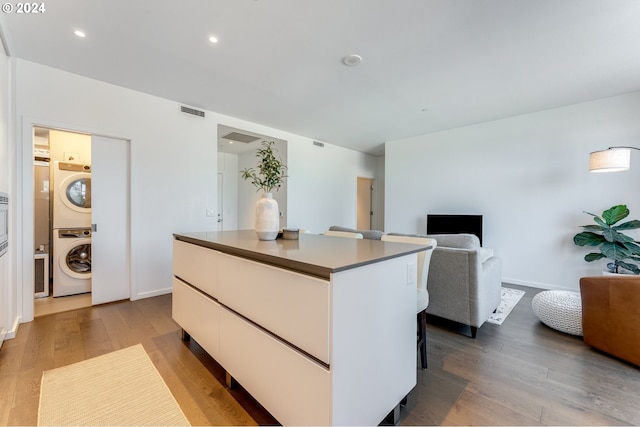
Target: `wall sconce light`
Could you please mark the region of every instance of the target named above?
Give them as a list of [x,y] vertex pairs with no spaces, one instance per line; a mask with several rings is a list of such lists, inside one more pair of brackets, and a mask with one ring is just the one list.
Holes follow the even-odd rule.
[[640,148],[625,146],[617,146],[615,147],[609,147],[608,149],[599,151],[591,152],[589,162],[589,172],[615,172],[628,170],[630,166],[631,149],[640,150]]

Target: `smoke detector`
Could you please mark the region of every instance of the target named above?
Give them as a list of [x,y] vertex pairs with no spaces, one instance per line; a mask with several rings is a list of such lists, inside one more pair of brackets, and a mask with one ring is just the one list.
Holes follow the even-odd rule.
[[355,66],[359,65],[362,61],[362,57],[360,55],[354,54],[353,54],[345,56],[342,60],[343,64],[347,66]]

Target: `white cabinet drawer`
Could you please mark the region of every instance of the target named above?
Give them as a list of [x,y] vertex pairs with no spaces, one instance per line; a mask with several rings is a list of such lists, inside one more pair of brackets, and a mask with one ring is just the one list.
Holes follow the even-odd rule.
[[283,425],[331,425],[330,394],[330,374],[328,370],[231,312],[222,307],[220,318],[221,325],[220,334],[220,364]]
[[228,255],[219,253],[219,301],[223,304],[290,343],[327,364],[331,364],[330,357],[329,335],[330,325],[330,287],[328,281]]
[[218,298],[217,264],[219,253],[213,250],[174,239],[173,248],[173,274],[183,280],[215,298]]
[[172,315],[173,319],[199,343],[213,358],[217,358],[219,354],[219,337],[220,315],[221,306],[215,301],[199,292],[180,280],[174,277],[173,280]]

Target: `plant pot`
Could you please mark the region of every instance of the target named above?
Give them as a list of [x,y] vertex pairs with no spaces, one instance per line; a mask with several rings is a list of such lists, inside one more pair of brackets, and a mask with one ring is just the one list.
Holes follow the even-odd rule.
[[277,201],[273,197],[272,193],[263,193],[260,198],[256,203],[256,219],[255,230],[260,240],[275,240],[279,231],[279,210]]
[[630,277],[635,276],[635,275],[628,273],[617,273],[611,272],[607,270],[603,270],[602,273],[603,276],[619,276]]

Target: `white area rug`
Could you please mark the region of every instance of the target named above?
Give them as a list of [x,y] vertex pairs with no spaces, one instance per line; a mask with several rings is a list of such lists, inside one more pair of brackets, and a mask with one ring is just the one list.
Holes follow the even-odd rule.
[[499,325],[501,325],[525,293],[525,291],[514,289],[502,287],[501,290],[501,302],[496,311],[487,320],[487,322]]
[[42,377],[40,403],[38,413],[38,425],[57,426],[188,426],[189,424],[181,409],[145,351],[141,344],[76,363],[44,372]]

